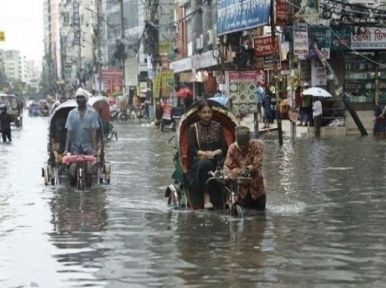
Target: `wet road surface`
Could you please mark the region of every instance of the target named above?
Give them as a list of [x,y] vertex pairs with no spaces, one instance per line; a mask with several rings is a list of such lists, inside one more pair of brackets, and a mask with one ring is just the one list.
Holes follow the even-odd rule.
[[46,160],[47,118],[30,118],[26,116],[23,130],[13,130],[13,144],[0,144],[0,287],[289,287],[310,287],[321,285],[328,287],[357,286],[382,286],[386,278],[386,235],[384,224],[386,219],[385,182],[385,142],[372,137],[362,138],[357,137],[320,140],[299,140],[292,151],[287,141],[281,151],[274,136],[264,139],[266,148],[264,168],[268,184],[268,201],[265,215],[252,216],[242,221],[218,214],[202,212],[170,211],[164,198],[164,190],[170,182],[170,176],[173,171],[171,149],[167,141],[173,134],[156,131],[152,128],[133,124],[116,124],[119,140],[107,144],[107,157],[112,163],[112,184],[81,193],[64,187],[56,189],[44,186],[40,170]]

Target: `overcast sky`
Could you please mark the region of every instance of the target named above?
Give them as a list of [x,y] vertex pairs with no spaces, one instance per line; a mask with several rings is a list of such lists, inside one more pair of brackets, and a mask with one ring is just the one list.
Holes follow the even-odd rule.
[[5,31],[5,42],[0,42],[0,49],[14,49],[19,50],[29,59],[39,61],[42,59],[44,52],[43,37],[43,0],[0,0],[0,31]]

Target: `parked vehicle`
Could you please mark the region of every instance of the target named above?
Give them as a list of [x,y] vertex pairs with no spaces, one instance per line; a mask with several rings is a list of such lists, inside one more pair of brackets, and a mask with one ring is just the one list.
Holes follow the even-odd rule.
[[23,123],[23,108],[21,100],[15,95],[13,94],[0,93],[0,104],[2,104],[6,105],[7,109],[7,113],[9,113],[12,117],[13,121],[11,122],[17,127],[22,127]]

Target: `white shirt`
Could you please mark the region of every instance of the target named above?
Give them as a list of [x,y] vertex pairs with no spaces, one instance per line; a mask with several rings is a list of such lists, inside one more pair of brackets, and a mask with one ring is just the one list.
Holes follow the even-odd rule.
[[322,115],[322,105],[320,100],[318,100],[314,102],[313,106],[312,110],[313,108],[313,117],[315,118],[317,116]]

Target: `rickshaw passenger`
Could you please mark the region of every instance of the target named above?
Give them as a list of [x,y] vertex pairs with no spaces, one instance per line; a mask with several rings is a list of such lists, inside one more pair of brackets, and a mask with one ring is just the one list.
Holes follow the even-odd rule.
[[[97,139],[97,131],[100,127],[97,112],[90,106],[87,103],[90,93],[80,87],[76,92],[76,101],[79,107],[72,109],[68,115],[65,127],[67,130],[65,151],[63,155],[66,155],[71,141],[70,154],[76,154],[80,153],[86,155],[97,155],[98,144]],[[91,186],[92,181],[93,165],[88,162],[85,182],[87,186]],[[73,186],[74,184],[76,173],[76,162],[70,165],[69,173],[70,171],[70,181]]]
[[219,123],[212,121],[212,113],[213,113],[211,104],[204,100],[197,105],[197,110],[200,120],[189,127],[188,157],[191,169],[189,176],[192,186],[197,188],[197,193],[203,193],[204,197],[204,208],[213,208],[210,198],[211,187],[206,183],[209,177],[208,172],[215,171],[217,166],[222,166],[228,147],[222,127]]
[[238,176],[246,170],[250,171],[251,182],[245,183],[239,187],[239,198],[238,202],[244,207],[259,210],[265,210],[266,200],[266,196],[265,183],[262,171],[263,155],[264,146],[260,140],[255,139],[251,139],[251,132],[249,128],[244,126],[237,127],[235,132],[236,142],[230,145],[224,165],[224,174],[229,176],[232,179],[237,179]]

